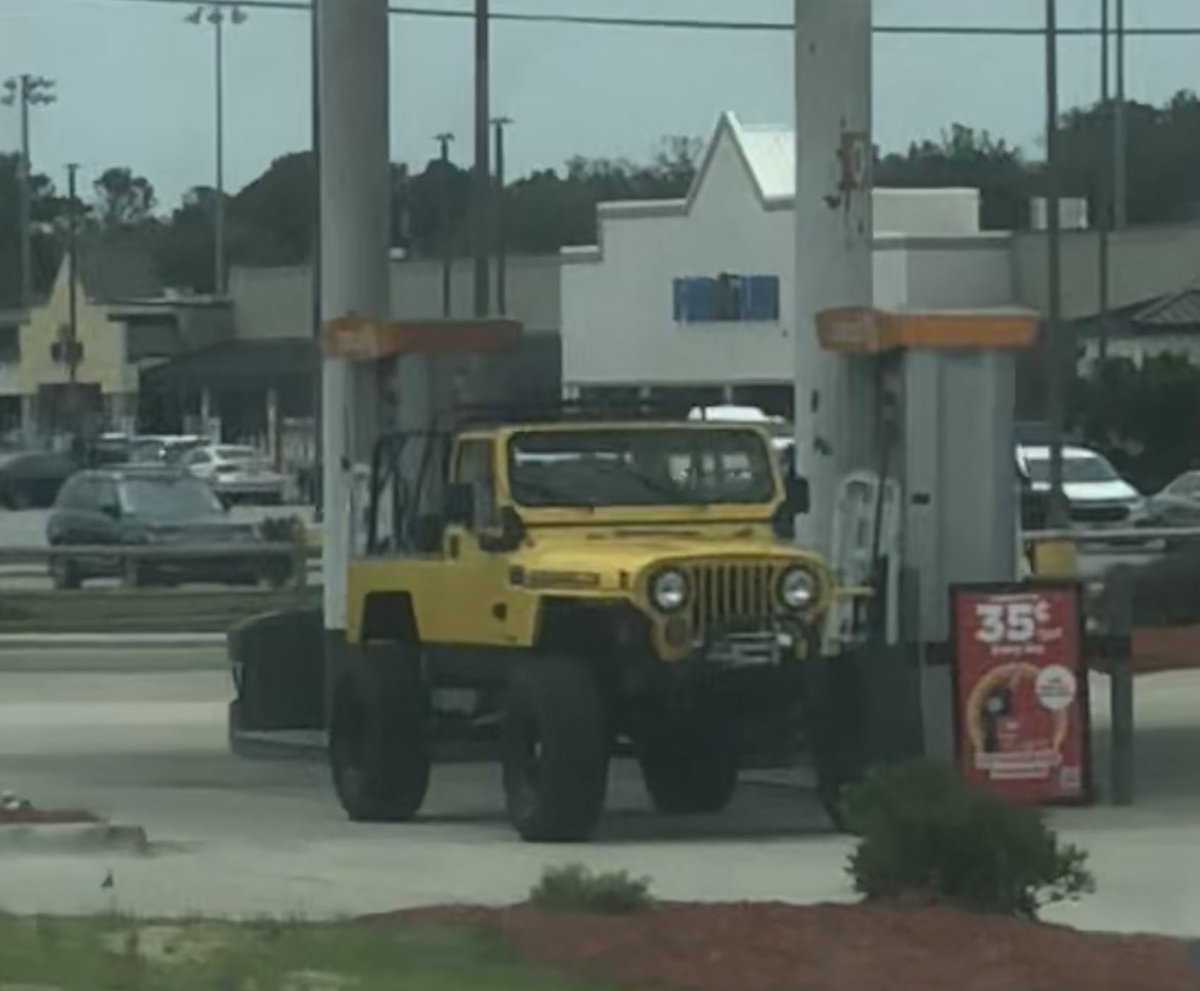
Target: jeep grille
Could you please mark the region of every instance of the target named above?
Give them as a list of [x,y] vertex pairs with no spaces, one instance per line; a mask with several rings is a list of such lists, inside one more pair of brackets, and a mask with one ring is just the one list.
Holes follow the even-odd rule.
[[779,566],[764,562],[691,563],[686,569],[693,594],[690,608],[693,628],[699,636],[718,630],[734,629],[769,619],[779,612],[775,588],[779,573]]

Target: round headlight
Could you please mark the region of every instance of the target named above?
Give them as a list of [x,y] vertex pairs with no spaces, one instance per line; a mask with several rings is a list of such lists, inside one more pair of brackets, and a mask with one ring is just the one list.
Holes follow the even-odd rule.
[[666,570],[657,574],[653,579],[650,586],[651,599],[656,607],[665,612],[673,612],[683,607],[688,598],[688,586],[686,578],[681,572],[674,570]]
[[805,609],[813,603],[817,594],[817,581],[810,571],[801,568],[792,568],[785,572],[780,579],[779,592],[781,599],[788,608],[795,610]]

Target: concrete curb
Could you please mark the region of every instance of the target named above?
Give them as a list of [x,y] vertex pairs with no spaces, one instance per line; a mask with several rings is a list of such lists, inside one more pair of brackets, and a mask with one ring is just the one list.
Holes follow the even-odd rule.
[[115,647],[141,649],[182,649],[202,647],[224,647],[226,643],[226,633],[181,633],[159,634],[84,633],[70,634],[40,633],[21,633],[17,634],[0,634],[0,649],[86,649]]
[[0,855],[7,853],[27,854],[32,853],[56,854],[110,852],[144,855],[149,852],[149,842],[143,827],[103,823],[84,823],[80,824],[14,824],[0,826]]

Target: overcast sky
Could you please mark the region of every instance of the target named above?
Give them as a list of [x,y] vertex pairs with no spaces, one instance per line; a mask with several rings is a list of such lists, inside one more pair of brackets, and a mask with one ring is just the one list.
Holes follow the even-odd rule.
[[[494,30],[494,110],[516,118],[509,152],[515,172],[560,164],[572,154],[644,157],[664,134],[709,135],[721,111],[734,110],[747,122],[786,122],[792,118],[791,41],[786,33],[687,32],[500,23]],[[59,103],[36,111],[33,127],[33,164],[62,184],[66,162],[80,162],[85,183],[109,165],[129,165],[155,183],[161,206],[172,207],[187,187],[213,183],[212,30],[184,23],[186,9],[118,0],[0,0],[0,78],[24,71],[57,79]],[[1042,45],[1040,39],[884,37],[876,38],[875,139],[887,150],[960,121],[988,129],[1037,152],[1042,111]],[[308,20],[302,12],[256,10],[227,40],[227,187],[239,189],[281,153],[310,146]],[[448,128],[460,136],[456,157],[468,159],[471,118],[471,32],[469,22],[392,17],[392,158],[422,165],[434,152],[433,134]],[[790,16],[793,0],[493,0],[497,10],[783,20]],[[1180,89],[1200,89],[1200,38],[1130,39],[1127,88],[1133,98],[1158,102]],[[1039,25],[1044,0],[876,0],[876,22]],[[1062,105],[1093,101],[1098,91],[1098,43],[1093,39],[1063,39]],[[1127,0],[1129,25],[1199,25],[1199,0]],[[1096,23],[1098,0],[1059,0],[1064,25]],[[17,114],[0,106],[0,148],[17,147]],[[470,0],[423,0],[426,6],[462,9]]]

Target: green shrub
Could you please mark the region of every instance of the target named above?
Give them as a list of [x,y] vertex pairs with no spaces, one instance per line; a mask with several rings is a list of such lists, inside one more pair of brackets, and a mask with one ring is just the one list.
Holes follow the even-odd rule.
[[1094,880],[1086,868],[1086,853],[1072,845],[1061,845],[1038,809],[1014,805],[965,784],[951,766],[925,759],[874,768],[861,783],[849,786],[844,794],[848,826],[860,839],[847,868],[857,891],[869,899],[916,896],[978,910],[1034,919],[1042,905],[1076,898],[1094,889]]
[[627,872],[593,873],[582,865],[574,864],[546,869],[539,882],[531,891],[530,901],[533,906],[546,911],[617,915],[634,913],[648,908],[651,903],[648,880],[631,877]]

